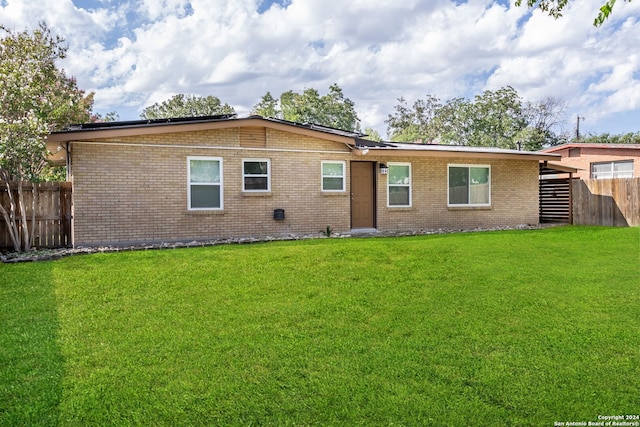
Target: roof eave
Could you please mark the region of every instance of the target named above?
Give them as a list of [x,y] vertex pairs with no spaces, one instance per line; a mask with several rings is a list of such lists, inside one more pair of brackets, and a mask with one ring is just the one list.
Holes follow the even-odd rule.
[[247,118],[240,118],[210,121],[175,123],[177,122],[159,123],[153,123],[145,125],[126,126],[114,128],[79,129],[55,132],[48,136],[48,142],[69,142],[83,140],[95,140],[124,137],[200,131],[248,127],[262,127],[279,130],[353,145],[354,137],[339,135],[320,129],[314,129],[287,124],[258,117],[249,117]]
[[630,144],[608,143],[577,143],[573,142],[571,143],[567,143],[560,145],[551,147],[541,150],[541,151],[549,153],[576,148],[603,149],[617,149],[636,150],[640,150],[640,144]]
[[544,174],[557,173],[569,173],[573,174],[583,169],[581,169],[565,165],[554,163],[550,163],[546,161],[541,162],[541,167],[553,172],[547,172]]
[[533,160],[541,161],[558,160],[562,156],[555,154],[549,154],[537,152],[491,152],[475,151],[437,150],[414,150],[399,148],[382,148],[368,147],[368,154],[383,157],[437,157],[460,158],[495,159]]

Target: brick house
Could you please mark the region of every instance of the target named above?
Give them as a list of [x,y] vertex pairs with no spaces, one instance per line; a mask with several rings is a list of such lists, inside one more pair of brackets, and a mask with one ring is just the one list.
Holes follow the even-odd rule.
[[538,178],[540,161],[558,160],[557,154],[469,147],[390,143],[377,143],[361,139],[358,134],[315,125],[307,125],[259,117],[212,116],[195,118],[103,123],[80,125],[49,135],[48,147],[58,149],[57,157],[65,159],[73,186],[73,241],[75,246],[203,240],[236,237],[259,237],[317,233],[329,226],[339,233],[361,230],[394,231],[508,226],[538,223]]
[[542,152],[561,155],[560,164],[578,169],[574,177],[580,179],[632,178],[640,176],[640,144],[617,144],[595,143],[569,143],[542,150]]

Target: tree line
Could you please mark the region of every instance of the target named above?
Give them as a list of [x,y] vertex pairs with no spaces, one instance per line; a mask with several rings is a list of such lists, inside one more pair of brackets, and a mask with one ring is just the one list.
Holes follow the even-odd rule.
[[[353,101],[345,97],[341,89],[336,83],[329,87],[328,93],[321,96],[318,90],[311,88],[306,89],[301,93],[290,90],[281,94],[279,98],[274,98],[270,92],[266,93],[252,109],[251,114],[266,117],[277,118],[298,123],[312,123],[352,131],[359,130],[359,120]],[[202,97],[192,95],[178,94],[169,99],[145,108],[140,117],[144,119],[153,119],[236,114],[235,109],[227,103],[223,103],[217,96]]]
[[[436,143],[473,146],[488,146],[514,149],[518,147],[528,150],[537,150],[543,147],[557,144],[562,138],[555,130],[563,122],[564,102],[554,98],[548,98],[540,102],[524,102],[512,86],[492,91],[486,91],[472,100],[456,98],[442,102],[434,96],[430,95],[409,105],[404,97],[398,98],[398,103],[386,121],[388,140],[398,142]],[[321,95],[315,88],[309,88],[300,93],[288,90],[275,99],[269,91],[252,108],[252,114],[300,123],[312,123],[357,132],[361,132],[361,126],[354,102],[345,96],[338,84],[332,84],[326,95]],[[154,104],[144,109],[141,115],[142,119],[153,119],[226,114],[235,114],[235,109],[215,96],[201,97],[179,94],[163,102]],[[369,127],[362,132],[375,140],[382,140],[379,134]]]
[[[393,111],[385,121],[387,134],[385,139],[375,130],[369,127],[362,128],[354,102],[347,98],[338,84],[332,84],[324,96],[317,89],[309,88],[299,93],[290,90],[282,93],[277,99],[269,91],[252,107],[251,114],[300,123],[312,123],[360,133],[367,139],[378,141],[425,143],[518,149],[533,151],[575,140],[573,134],[564,130],[566,104],[561,98],[549,97],[536,101],[526,101],[510,86],[494,90],[487,90],[471,99],[455,98],[443,101],[432,95],[416,100],[410,105],[403,96],[398,99]],[[178,94],[163,102],[154,104],[144,109],[140,118],[153,119],[227,114],[236,114],[235,108],[214,96],[201,97],[192,95]],[[619,135],[603,134],[582,135],[579,142],[602,143],[640,143],[640,132]]]

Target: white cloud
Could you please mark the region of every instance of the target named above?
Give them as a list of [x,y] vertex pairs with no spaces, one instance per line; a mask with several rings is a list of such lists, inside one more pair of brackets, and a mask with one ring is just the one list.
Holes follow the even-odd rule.
[[149,20],[154,21],[167,16],[185,16],[189,14],[191,10],[191,6],[189,0],[142,0],[138,8],[138,12],[146,16]]
[[276,96],[285,91],[314,87],[323,92],[336,81],[356,104],[364,126],[373,126],[385,135],[384,120],[402,95],[410,102],[429,94],[445,99],[457,96],[471,97],[481,91],[512,84],[526,100],[558,95],[568,101],[572,112],[601,118],[614,113],[640,109],[639,86],[640,65],[635,46],[640,28],[640,2],[618,3],[609,22],[598,30],[591,25],[601,0],[572,1],[561,19],[555,20],[539,12],[487,0],[470,0],[466,2],[402,0],[390,3],[382,0],[294,0],[273,5],[261,15],[257,10],[260,0],[180,0],[102,1],[102,6],[89,10],[75,7],[71,0],[4,0],[0,7],[0,22],[16,29],[35,26],[39,20],[46,20],[52,29],[69,40],[69,57],[63,64],[68,73],[77,77],[81,87],[96,92],[96,108],[105,112],[114,110],[128,113],[121,119],[134,119],[145,106],[179,93],[217,96],[246,114],[267,90]]
[[106,9],[88,10],[76,8],[71,1],[49,0],[32,1],[6,0],[6,6],[0,6],[0,22],[7,27],[16,30],[35,27],[39,22],[46,22],[49,27],[64,37],[71,48],[77,48],[83,46],[90,40],[99,38],[114,27],[120,18],[117,12]]

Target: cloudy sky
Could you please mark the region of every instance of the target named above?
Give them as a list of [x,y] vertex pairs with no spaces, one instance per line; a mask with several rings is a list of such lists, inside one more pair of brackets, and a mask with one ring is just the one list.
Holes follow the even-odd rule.
[[32,28],[43,20],[69,44],[68,58],[59,65],[78,80],[80,88],[95,92],[95,110],[101,113],[117,111],[121,120],[137,120],[144,107],[177,94],[213,95],[234,106],[239,115],[246,115],[267,91],[278,97],[283,91],[316,88],[323,95],[334,81],[355,104],[363,127],[372,127],[386,137],[385,120],[402,95],[410,102],[430,94],[445,100],[454,97],[471,98],[485,90],[512,85],[524,99],[533,101],[552,96],[567,101],[566,131],[574,131],[577,116],[585,117],[580,126],[581,133],[623,133],[640,131],[640,1],[618,2],[610,19],[600,29],[591,25],[603,0],[572,0],[561,19],[555,20],[539,12],[513,6],[513,0],[428,0],[53,0],[0,0],[0,23],[13,30]]

